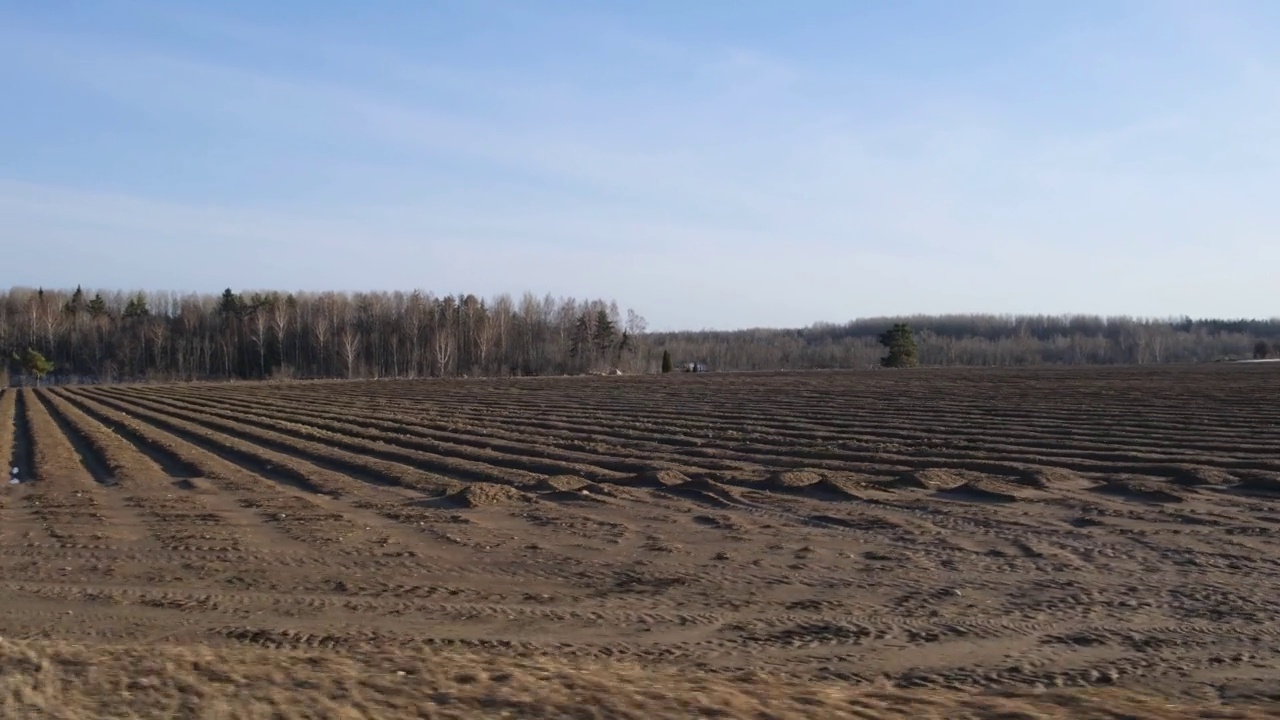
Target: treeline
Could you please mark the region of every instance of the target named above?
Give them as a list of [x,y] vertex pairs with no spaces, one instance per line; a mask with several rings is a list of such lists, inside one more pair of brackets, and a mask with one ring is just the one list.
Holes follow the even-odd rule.
[[486,301],[473,295],[439,296],[421,292],[365,293],[299,293],[263,292],[208,294],[93,292],[16,288],[0,295],[0,345],[12,377],[23,373],[21,357],[31,348],[53,363],[50,379],[55,382],[92,382],[213,379],[435,377],[477,375],[581,373],[636,369],[646,321],[632,310],[622,313],[613,301],[559,299],[526,294],[518,300],[505,295]]
[[659,372],[663,351],[669,351],[677,368],[695,362],[713,371],[742,370],[875,368],[886,351],[877,338],[896,323],[908,323],[914,332],[920,365],[986,365],[1178,363],[1254,357],[1261,346],[1280,355],[1280,320],[1155,320],[1124,317],[955,315],[874,318],[788,330],[768,329],[647,333],[644,317],[613,302],[525,294],[517,300],[505,294],[485,301],[473,295],[439,296],[422,292],[358,293],[233,292],[230,288],[220,295],[153,292],[88,292],[16,288],[0,294],[0,351],[12,376],[21,377],[24,353],[33,349],[52,363],[51,379],[56,382],[217,379],[435,377],[564,374],[592,372]]
[[694,357],[707,361],[711,368],[743,370],[873,368],[886,353],[878,337],[897,323],[906,323],[913,329],[921,366],[1001,366],[1180,363],[1253,358],[1260,353],[1280,357],[1280,318],[1265,320],[1195,320],[1186,317],[1160,320],[1128,317],[973,315],[879,317],[862,319],[842,324],[820,323],[803,329],[681,332],[653,334],[646,339],[649,346],[669,349],[675,358]]

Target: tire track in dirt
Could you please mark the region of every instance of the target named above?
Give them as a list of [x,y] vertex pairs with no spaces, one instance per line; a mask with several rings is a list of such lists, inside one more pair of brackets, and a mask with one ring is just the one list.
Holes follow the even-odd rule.
[[[535,619],[586,630],[602,627],[641,623],[685,627],[717,626],[724,620],[720,614],[639,608],[633,610],[604,607],[546,607],[535,604],[464,602],[442,602],[432,598],[439,593],[428,592],[415,598],[337,594],[322,595],[291,592],[226,591],[158,589],[126,584],[86,584],[0,581],[0,592],[44,600],[75,601],[87,597],[118,606],[129,605],[215,613],[248,618],[268,611],[277,612],[284,618],[314,615],[340,610],[368,616],[368,628],[381,628],[383,632],[412,636],[421,632],[425,624],[472,619],[495,620]],[[454,589],[454,593],[469,591]]]
[[[861,673],[835,669],[866,655],[863,646],[832,641],[797,639],[789,641],[797,658],[826,663],[810,673],[795,673],[785,660],[746,645],[711,640],[666,642],[659,644],[529,641],[460,636],[426,636],[406,637],[365,630],[328,632],[248,625],[234,625],[218,628],[215,633],[226,640],[272,649],[310,649],[340,652],[356,652],[393,647],[409,653],[438,648],[468,648],[526,657],[540,655],[596,660],[623,659],[654,665],[696,665],[702,674],[737,673],[763,667],[787,677],[836,678],[848,683],[865,684],[888,680],[900,687],[943,686],[953,688],[977,689],[995,686],[1087,687],[1113,684],[1124,680],[1167,678],[1175,674],[1149,658],[1131,657],[1118,661],[1084,660],[1065,667],[1043,667],[1028,662],[1000,668],[966,668],[944,671],[911,668],[897,674],[869,669]],[[842,627],[832,626],[817,630],[821,633],[846,632]],[[837,652],[842,646],[855,652]]]
[[[190,548],[172,549],[123,544],[116,542],[60,542],[52,543],[28,542],[17,545],[0,547],[0,558],[7,558],[10,565],[24,564],[28,567],[53,561],[124,563],[157,568],[163,571],[179,571],[215,561],[233,566],[275,571],[281,569],[311,573],[330,571],[345,573],[357,569],[361,572],[401,573],[427,571],[443,573],[480,574],[479,570],[462,567],[437,567],[420,559],[418,552],[391,549],[384,552],[357,551],[345,548],[330,548],[320,555],[314,548],[284,535],[273,537],[270,545],[239,550],[234,548]],[[45,578],[44,573],[24,578],[30,580]],[[287,580],[291,583],[298,581],[291,571]]]

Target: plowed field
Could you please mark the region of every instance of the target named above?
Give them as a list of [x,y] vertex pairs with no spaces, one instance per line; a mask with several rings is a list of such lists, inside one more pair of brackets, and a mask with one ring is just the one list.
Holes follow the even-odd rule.
[[[1222,703],[1266,705],[1280,700],[1280,369],[1257,365],[1143,369],[921,371],[91,387],[4,391],[0,396],[0,458],[23,479],[0,496],[0,713],[15,717],[142,716],[231,717],[511,717],[829,717],[1088,716],[1107,704],[1142,703],[1134,717],[1199,716]],[[601,715],[572,715],[579,692]]]

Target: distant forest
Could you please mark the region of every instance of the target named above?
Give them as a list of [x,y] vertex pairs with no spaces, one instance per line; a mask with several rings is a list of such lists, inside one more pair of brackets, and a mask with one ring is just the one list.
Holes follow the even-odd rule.
[[695,363],[712,371],[863,368],[875,367],[885,352],[877,337],[897,321],[911,324],[923,366],[1008,366],[1203,362],[1280,354],[1280,320],[1139,319],[1124,317],[954,315],[874,318],[784,330],[647,332],[645,318],[612,302],[525,294],[521,297],[436,296],[425,292],[341,293],[224,292],[220,295],[14,288],[0,295],[0,348],[8,381],[26,382],[22,359],[32,349],[53,364],[46,380],[59,383],[157,380],[435,377],[571,374],[593,372],[658,372],[664,350],[670,352],[677,369]]

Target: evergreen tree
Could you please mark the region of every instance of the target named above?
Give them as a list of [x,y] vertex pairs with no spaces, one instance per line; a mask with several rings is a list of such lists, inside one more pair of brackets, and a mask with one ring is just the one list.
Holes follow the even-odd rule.
[[628,331],[624,330],[620,336],[614,356],[616,362],[620,367],[624,355],[629,354],[634,354],[638,351],[634,336]]
[[145,297],[141,292],[128,300],[123,315],[127,318],[134,318],[145,317],[149,315],[149,311]]
[[96,293],[94,297],[89,302],[87,308],[92,317],[97,318],[106,315],[108,311],[105,302],[100,293]]
[[668,350],[663,350],[661,370],[662,373],[671,373],[673,368],[671,355]]
[[606,310],[602,308],[596,314],[594,339],[597,353],[599,357],[607,357],[617,339],[617,329]]
[[[25,354],[20,360],[24,371],[35,376],[38,384],[43,377],[53,370],[55,364],[48,360],[41,354],[33,349],[28,348]],[[19,359],[15,352],[14,358]]]
[[572,358],[579,359],[584,355],[590,355],[594,344],[595,330],[592,326],[591,319],[587,313],[582,313],[575,322],[574,329],[570,340],[569,353]]
[[64,312],[69,315],[75,315],[85,308],[86,304],[82,288],[78,285],[72,296],[64,306]]
[[888,349],[889,354],[881,360],[881,366],[889,368],[899,368],[914,367],[918,365],[918,353],[913,333],[909,325],[905,323],[895,323],[892,328],[879,336],[879,342]]
[[1263,340],[1259,340],[1254,346],[1253,355],[1255,359],[1265,359],[1269,357],[1272,349],[1267,342]]
[[244,307],[244,302],[241,296],[233,292],[230,288],[226,288],[220,299],[219,308],[219,313],[226,317],[233,318],[241,315]]

